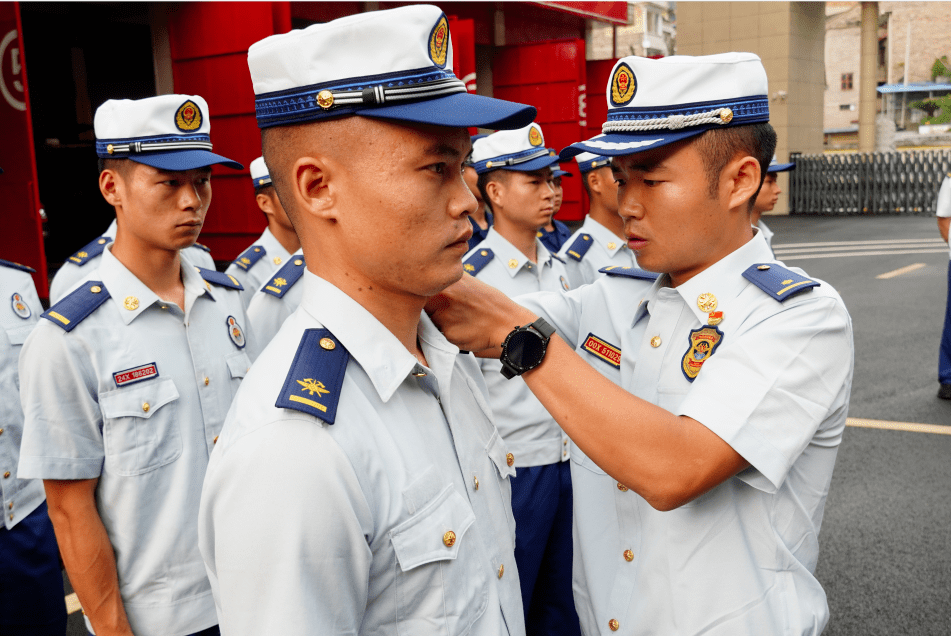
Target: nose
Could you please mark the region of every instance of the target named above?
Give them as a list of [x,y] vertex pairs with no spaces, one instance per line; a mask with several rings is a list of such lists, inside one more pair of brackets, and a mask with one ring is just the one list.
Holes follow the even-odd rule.
[[466,217],[474,214],[478,206],[478,201],[466,183],[461,173],[460,176],[454,181],[452,195],[450,200],[449,209],[450,217],[455,218]]
[[200,190],[200,186],[196,183],[188,182],[181,188],[180,195],[180,202],[183,210],[199,210],[202,206],[202,195]]

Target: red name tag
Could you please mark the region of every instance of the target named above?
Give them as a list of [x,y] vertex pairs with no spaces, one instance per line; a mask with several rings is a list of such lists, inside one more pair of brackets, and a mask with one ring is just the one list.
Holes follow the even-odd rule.
[[619,368],[621,359],[621,349],[591,334],[589,334],[582,346],[582,348],[600,359],[610,364],[615,367]]
[[125,386],[155,377],[159,375],[156,364],[152,363],[122,371],[113,374],[117,387]]

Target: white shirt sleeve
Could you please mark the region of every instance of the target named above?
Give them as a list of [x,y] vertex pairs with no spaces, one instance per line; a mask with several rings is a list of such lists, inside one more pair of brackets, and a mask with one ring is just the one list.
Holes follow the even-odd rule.
[[282,636],[357,635],[368,600],[369,573],[372,556],[366,536],[372,533],[372,516],[351,463],[323,426],[312,420],[290,419],[263,425],[212,456],[204,484],[199,521],[199,543],[212,586],[222,633],[232,636],[255,636],[274,633]]
[[946,176],[942,182],[938,194],[936,208],[936,215],[939,217],[951,217],[951,177]]

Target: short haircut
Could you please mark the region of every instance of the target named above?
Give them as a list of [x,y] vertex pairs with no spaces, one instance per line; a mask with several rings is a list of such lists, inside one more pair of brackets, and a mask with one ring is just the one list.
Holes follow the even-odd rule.
[[99,174],[108,169],[116,172],[123,176],[126,176],[133,162],[129,159],[98,158],[98,174]]
[[775,152],[777,137],[775,131],[769,123],[761,123],[718,129],[711,129],[699,135],[694,142],[703,160],[708,187],[709,197],[717,197],[720,175],[725,167],[738,156],[752,155],[759,162],[761,173],[760,185],[748,202],[748,209],[752,209],[766,174],[767,168]]
[[486,189],[489,182],[494,181],[503,184],[507,183],[512,171],[502,169],[498,169],[482,173],[478,175],[477,184],[478,189],[486,206],[491,209],[491,201],[487,194]]

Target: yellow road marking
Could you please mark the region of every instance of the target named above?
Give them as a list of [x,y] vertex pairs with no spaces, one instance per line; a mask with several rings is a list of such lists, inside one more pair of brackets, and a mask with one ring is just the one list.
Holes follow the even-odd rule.
[[76,593],[72,593],[65,597],[66,608],[68,614],[72,614],[82,609]]
[[927,424],[873,420],[858,418],[847,418],[846,425],[854,427],[870,428],[911,432],[927,433],[945,435],[951,435],[951,426],[947,426]]
[[917,270],[926,266],[924,263],[916,263],[876,276],[877,279],[888,279],[892,278]]

